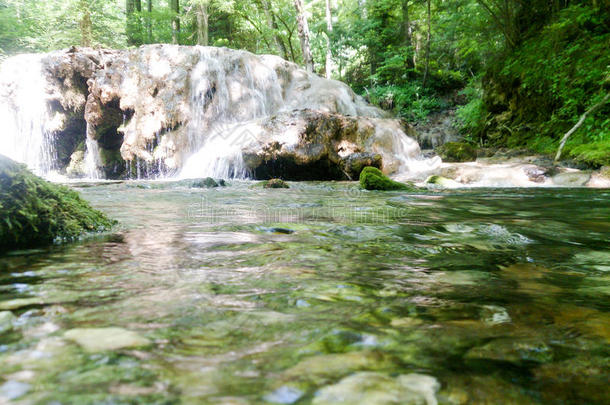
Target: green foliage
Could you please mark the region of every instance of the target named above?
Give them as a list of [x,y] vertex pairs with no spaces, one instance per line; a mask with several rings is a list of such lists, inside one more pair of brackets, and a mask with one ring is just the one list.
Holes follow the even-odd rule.
[[[530,36],[520,47],[495,62],[485,79],[485,100],[478,110],[481,117],[489,110],[495,114],[491,126],[486,128],[487,122],[475,119],[477,106],[473,105],[464,114],[471,129],[480,134],[485,133],[487,140],[501,145],[530,147],[537,151],[550,153],[558,147],[559,140],[578,120],[585,111],[602,100],[607,92],[607,83],[610,76],[610,55],[607,48],[610,43],[610,15],[590,6],[574,5],[562,10],[542,28],[538,34]],[[590,116],[569,142],[571,147],[592,142],[602,144],[610,139],[610,105],[606,105]],[[591,158],[590,162],[600,160]]]
[[436,97],[431,93],[422,89],[420,84],[412,83],[406,83],[402,86],[395,85],[387,86],[380,86],[372,88],[369,94],[370,101],[375,104],[392,111],[396,114],[411,121],[423,121],[432,112],[437,111],[448,106],[442,100]]
[[10,249],[42,246],[56,241],[71,240],[76,238],[85,232],[93,232],[109,229],[114,223],[102,213],[94,209],[75,192],[67,187],[52,184],[32,174],[22,165],[16,163],[5,157],[0,155],[0,225],[0,251]]
[[409,185],[397,182],[392,180],[386,176],[378,169],[374,167],[369,166],[364,168],[360,174],[359,180],[361,187],[367,190],[378,190],[382,191],[399,190],[412,190],[415,188]]
[[450,142],[443,145],[437,149],[437,152],[442,159],[446,162],[466,162],[475,161],[477,157],[477,153],[476,149],[472,146],[466,143],[458,142]]
[[607,140],[578,145],[569,150],[569,156],[573,158],[577,161],[596,168],[604,166],[610,166],[610,139]]

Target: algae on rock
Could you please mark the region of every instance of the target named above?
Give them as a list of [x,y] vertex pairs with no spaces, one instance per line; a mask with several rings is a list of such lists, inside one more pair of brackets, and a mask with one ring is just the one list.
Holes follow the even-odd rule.
[[101,231],[109,228],[115,223],[101,212],[94,209],[73,190],[67,187],[53,184],[42,179],[29,172],[24,166],[0,155],[0,225],[0,251],[41,246],[57,241],[74,239],[86,232]]
[[367,190],[380,190],[384,191],[393,190],[413,190],[414,187],[403,183],[397,182],[384,175],[380,170],[374,167],[365,167],[360,174],[360,179],[359,179],[361,187]]

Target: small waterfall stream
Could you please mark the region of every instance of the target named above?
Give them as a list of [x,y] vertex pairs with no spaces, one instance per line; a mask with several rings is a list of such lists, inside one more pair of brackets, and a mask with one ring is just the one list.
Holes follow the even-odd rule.
[[0,118],[3,128],[0,132],[0,153],[5,155],[15,160],[26,164],[35,172],[43,175],[48,173],[53,168],[54,158],[51,135],[49,128],[51,120],[46,101],[46,81],[43,75],[40,55],[22,55],[8,60],[0,66],[0,77],[5,75],[10,76],[18,75],[23,79],[12,83],[12,87],[4,90],[10,93],[11,97],[0,97]]

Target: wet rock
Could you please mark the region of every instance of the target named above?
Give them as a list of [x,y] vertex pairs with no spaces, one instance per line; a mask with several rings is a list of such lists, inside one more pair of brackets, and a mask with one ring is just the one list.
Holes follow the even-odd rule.
[[213,178],[209,177],[207,177],[207,178],[194,180],[190,185],[190,187],[197,188],[214,188],[219,187],[219,184]]
[[389,368],[392,364],[391,360],[381,352],[373,351],[358,351],[344,353],[319,355],[306,358],[293,367],[285,371],[283,378],[291,380],[303,380],[310,381],[316,384],[321,384],[357,371],[372,370],[381,370],[385,368]]
[[0,334],[11,331],[13,328],[13,324],[16,318],[14,316],[10,311],[2,311],[4,312],[0,312]]
[[477,157],[477,153],[476,148],[468,144],[459,142],[450,142],[443,145],[437,149],[437,152],[442,159],[446,162],[452,162],[456,163],[463,162],[469,162],[476,161]]
[[75,239],[86,232],[102,231],[111,227],[114,223],[102,213],[94,209],[73,190],[67,187],[50,183],[34,175],[22,165],[0,155],[0,217],[4,219],[0,223],[0,251],[22,248],[42,246],[58,241]]
[[0,386],[0,399],[10,400],[9,401],[17,399],[21,397],[27,393],[31,390],[31,385],[26,383],[15,381],[9,380]]
[[112,328],[73,329],[65,332],[64,337],[75,342],[89,352],[96,352],[114,350],[125,348],[145,346],[150,344],[149,340],[132,331],[119,328],[110,327]]
[[374,167],[380,169],[382,168],[382,157],[380,154],[366,153],[355,153],[345,158],[343,162],[345,173],[349,176],[350,180],[358,179],[360,174],[364,168],[369,166]]
[[535,380],[541,387],[542,398],[547,403],[552,403],[561,397],[565,402],[588,404],[606,403],[608,398],[608,371],[610,367],[610,359],[606,356],[589,356],[585,355],[559,362],[545,364],[535,369],[533,373]]
[[425,182],[426,184],[430,184],[437,185],[442,187],[451,188],[462,186],[462,184],[448,178],[436,175],[435,175],[428,177]]
[[296,388],[288,386],[282,386],[264,397],[265,401],[276,404],[292,404],[299,400],[304,394],[302,391]]
[[245,168],[257,179],[267,179],[275,177],[281,177],[287,180],[351,180],[356,178],[365,165],[378,167],[389,173],[399,170],[403,164],[401,158],[416,157],[420,152],[419,145],[404,134],[399,121],[365,117],[348,117],[333,113],[311,110],[296,110],[291,112],[280,113],[268,118],[247,124],[241,131],[247,132],[250,142],[242,148]]
[[415,188],[406,184],[400,183],[392,180],[383,174],[379,169],[372,167],[367,167],[362,170],[359,180],[361,187],[367,190],[379,190],[383,191],[394,190],[414,190]]
[[270,180],[263,182],[263,187],[269,189],[285,189],[290,188],[288,184],[283,180],[279,179],[270,179]]
[[464,358],[468,360],[485,360],[502,361],[518,364],[525,364],[529,362],[545,363],[553,360],[553,351],[545,342],[535,339],[502,338],[494,340],[482,346],[476,347],[468,351]]
[[591,173],[587,172],[582,172],[578,171],[576,172],[567,172],[558,174],[552,177],[552,181],[555,186],[568,187],[584,187],[588,183],[591,178]]
[[419,374],[413,374],[401,375],[395,378],[390,377],[384,374],[372,372],[361,372],[345,378],[334,385],[324,387],[315,394],[312,404],[316,405],[345,404],[390,405],[437,405],[436,393],[441,386],[435,378]]
[[545,182],[547,173],[547,170],[543,168],[539,167],[526,167],[523,169],[529,180],[536,183],[541,183]]

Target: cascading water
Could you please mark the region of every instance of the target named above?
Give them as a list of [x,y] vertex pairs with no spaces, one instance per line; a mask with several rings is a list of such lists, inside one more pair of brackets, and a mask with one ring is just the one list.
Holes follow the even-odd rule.
[[47,105],[46,80],[43,75],[41,60],[42,55],[21,55],[10,59],[3,63],[0,69],[0,78],[19,76],[21,80],[10,83],[10,87],[1,90],[9,94],[0,94],[0,121],[4,127],[0,134],[0,153],[5,155],[15,160],[26,164],[35,172],[42,175],[47,174],[53,168],[54,158],[50,128],[51,120]]
[[234,53],[230,59],[220,58],[215,48],[198,48],[200,57],[191,74],[191,107],[193,115],[188,127],[188,141],[190,149],[197,152],[190,157],[178,176],[184,178],[195,177],[244,178],[248,176],[241,153],[243,148],[256,141],[248,131],[246,123],[257,118],[267,116],[279,110],[284,103],[279,78],[274,70],[264,65],[254,56],[246,52]]

